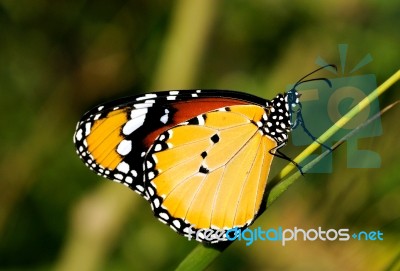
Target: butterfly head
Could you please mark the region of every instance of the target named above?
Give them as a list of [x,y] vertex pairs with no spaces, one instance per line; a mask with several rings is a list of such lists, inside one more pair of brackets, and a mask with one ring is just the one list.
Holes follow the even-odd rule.
[[294,87],[286,93],[285,100],[286,103],[289,116],[289,121],[292,129],[295,128],[296,124],[295,116],[299,114],[301,114],[302,105],[300,101],[300,97],[301,95]]
[[301,112],[302,106],[300,102],[300,98],[301,94],[297,91],[297,87],[304,83],[314,81],[325,81],[331,88],[332,84],[327,78],[318,78],[306,79],[311,75],[317,72],[322,69],[329,67],[337,69],[335,65],[331,64],[322,67],[308,74],[302,78],[296,83],[294,85],[286,94],[285,99],[289,116],[291,128],[293,129],[296,128],[299,123],[304,125]]

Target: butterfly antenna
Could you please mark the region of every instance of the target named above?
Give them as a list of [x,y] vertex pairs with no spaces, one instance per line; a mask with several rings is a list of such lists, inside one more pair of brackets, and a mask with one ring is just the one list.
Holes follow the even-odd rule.
[[[293,87],[293,89],[295,89],[300,85],[307,82],[318,81],[324,81],[330,86],[328,87],[332,87],[332,84],[330,80],[326,78],[321,77],[319,78],[315,78],[304,80],[308,77],[313,74],[314,74],[319,71],[328,67],[332,67],[333,68],[337,71],[337,66],[333,64],[328,64],[315,70],[304,76],[299,80],[297,82]],[[318,141],[316,137],[312,135],[310,131],[306,128],[302,114],[300,109],[297,113],[297,120],[307,135],[314,141],[318,143],[330,151],[332,151],[332,149],[328,146]]]
[[294,89],[301,84],[306,82],[323,80],[323,81],[327,82],[330,87],[332,86],[330,80],[329,80],[326,78],[319,78],[309,79],[305,80],[305,79],[313,74],[317,73],[319,71],[328,67],[332,67],[333,68],[337,71],[337,66],[333,64],[327,64],[311,72],[304,76],[296,82],[292,89]]

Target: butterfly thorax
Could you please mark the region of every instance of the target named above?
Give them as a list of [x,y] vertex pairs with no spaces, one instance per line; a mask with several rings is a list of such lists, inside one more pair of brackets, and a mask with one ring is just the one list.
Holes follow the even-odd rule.
[[266,104],[267,118],[265,121],[263,128],[263,132],[267,135],[273,138],[278,144],[281,143],[286,142],[288,138],[288,134],[292,129],[293,122],[291,120],[292,113],[291,106],[289,106],[292,93],[288,92],[290,93],[279,94],[273,99]]

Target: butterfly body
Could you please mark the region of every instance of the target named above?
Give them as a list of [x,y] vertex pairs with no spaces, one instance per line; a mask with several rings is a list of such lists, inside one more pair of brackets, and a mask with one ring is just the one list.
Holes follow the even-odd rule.
[[279,149],[287,143],[288,135],[296,121],[295,108],[299,106],[299,94],[293,89],[287,93],[277,95],[273,100],[266,100],[243,92],[212,90],[190,90],[159,92],[130,97],[103,104],[87,112],[78,123],[74,137],[77,153],[89,168],[102,176],[126,185],[137,192],[149,201],[156,217],[179,233],[199,241],[214,242],[222,241],[216,237],[205,237],[198,233],[205,229],[216,233],[236,227],[245,228],[253,222],[259,210],[273,157],[279,153]]

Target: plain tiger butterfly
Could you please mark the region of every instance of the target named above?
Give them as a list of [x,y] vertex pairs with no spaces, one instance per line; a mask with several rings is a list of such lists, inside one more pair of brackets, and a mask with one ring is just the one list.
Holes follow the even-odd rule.
[[[288,133],[300,125],[308,135],[315,139],[306,128],[301,113],[300,95],[296,89],[299,84],[314,80],[325,80],[330,84],[329,80],[322,78],[305,80],[312,72],[298,81],[288,93],[278,94],[272,101],[241,92],[222,90],[189,90],[157,92],[124,98],[99,105],[86,113],[78,123],[73,137],[77,153],[86,165],[97,174],[123,184],[140,194],[149,202],[156,217],[180,234],[199,241],[215,243],[221,241],[221,234],[233,228],[244,228],[252,224],[260,208],[272,160],[276,156],[293,161],[279,150],[288,142]],[[212,231],[206,238],[199,233],[205,230]]]

